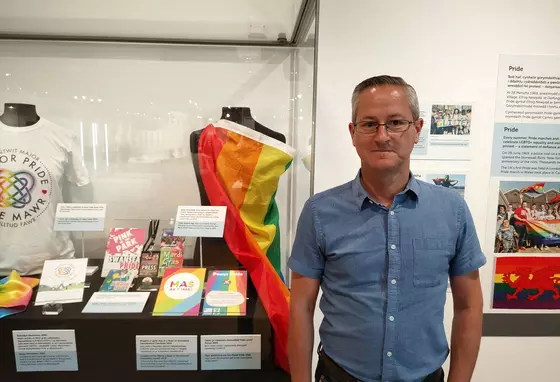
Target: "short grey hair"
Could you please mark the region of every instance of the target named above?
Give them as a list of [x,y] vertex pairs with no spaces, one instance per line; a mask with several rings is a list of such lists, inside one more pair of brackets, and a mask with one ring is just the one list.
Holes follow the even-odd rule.
[[367,89],[385,85],[395,85],[404,87],[406,93],[408,98],[410,108],[412,112],[413,120],[415,121],[419,119],[420,115],[419,104],[417,94],[414,88],[403,79],[400,77],[395,77],[387,75],[382,75],[369,78],[363,81],[356,86],[353,92],[351,101],[352,105],[352,122],[356,124],[358,100],[361,93]]

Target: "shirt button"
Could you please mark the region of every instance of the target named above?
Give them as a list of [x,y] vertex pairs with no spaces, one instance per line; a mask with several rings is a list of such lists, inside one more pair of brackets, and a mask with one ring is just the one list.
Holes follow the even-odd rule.
[[394,321],[394,317],[393,316],[389,316],[389,321],[393,322]]
[[391,282],[392,285],[394,285],[398,282],[394,279],[392,279]]
[[396,249],[396,245],[394,244],[392,244],[390,248],[394,250]]
[[393,353],[392,355],[392,352],[387,352],[387,356],[390,357],[392,357]]
[[394,211],[390,211],[390,215],[393,216],[394,215]]

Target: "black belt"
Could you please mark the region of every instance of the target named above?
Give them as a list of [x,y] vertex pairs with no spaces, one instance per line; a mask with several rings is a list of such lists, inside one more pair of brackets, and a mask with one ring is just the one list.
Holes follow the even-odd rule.
[[[330,381],[335,382],[359,382],[361,381],[348,373],[325,353],[321,345],[318,350],[319,358],[319,362],[316,375],[316,380],[322,382],[326,382]],[[444,373],[441,367],[424,378],[423,382],[444,382]]]

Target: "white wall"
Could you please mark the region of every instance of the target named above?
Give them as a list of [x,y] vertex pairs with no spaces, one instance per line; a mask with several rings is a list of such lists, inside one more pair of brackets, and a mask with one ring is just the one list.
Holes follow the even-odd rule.
[[[388,74],[401,76],[416,88],[421,101],[426,100],[454,101],[461,100],[477,102],[473,114],[472,137],[472,160],[445,163],[424,161],[413,162],[413,169],[469,169],[466,197],[472,212],[480,239],[488,256],[489,264],[481,270],[485,301],[485,311],[489,310],[492,275],[492,249],[486,241],[485,228],[487,213],[495,214],[495,207],[488,211],[489,168],[499,54],[560,54],[560,46],[556,38],[560,33],[560,3],[555,0],[507,0],[456,2],[441,0],[411,1],[351,0],[343,2],[334,0],[322,0],[319,19],[317,126],[315,192],[321,191],[349,180],[355,176],[359,163],[347,131],[347,125],[351,115],[350,98],[354,86],[362,80],[373,75]],[[556,381],[554,355],[559,339],[494,338],[488,337],[483,340],[479,364],[473,380],[477,382],[518,381]],[[449,301],[446,311],[445,325],[449,333],[452,308]],[[318,311],[316,321],[321,319]]]

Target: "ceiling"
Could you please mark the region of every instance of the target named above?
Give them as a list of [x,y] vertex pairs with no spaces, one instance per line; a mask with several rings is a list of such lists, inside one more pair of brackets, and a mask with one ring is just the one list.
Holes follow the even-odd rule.
[[105,38],[161,39],[275,42],[282,33],[289,42],[293,32],[303,0],[152,0],[98,0],[94,2],[87,0],[0,0],[0,34]]

